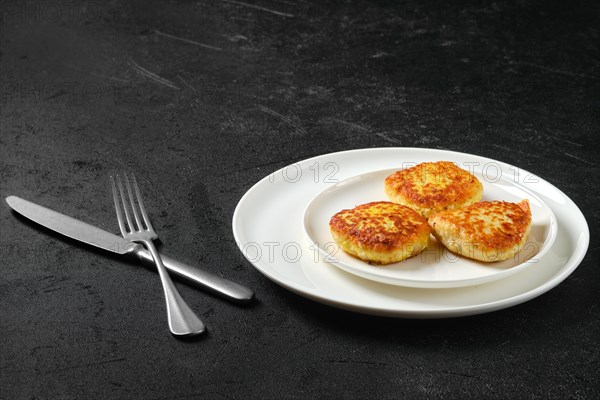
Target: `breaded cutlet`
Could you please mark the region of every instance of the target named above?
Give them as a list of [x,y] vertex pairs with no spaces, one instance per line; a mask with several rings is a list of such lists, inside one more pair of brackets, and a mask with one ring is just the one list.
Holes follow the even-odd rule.
[[336,243],[347,253],[362,260],[377,264],[388,264],[398,262],[419,253],[427,247],[430,234],[430,228],[425,219],[412,209],[395,203],[382,201],[363,204],[351,209],[342,210],[332,217],[329,224],[332,235]]
[[514,203],[502,201],[488,201],[476,203],[461,209],[437,213],[429,217],[428,222],[432,229],[432,233],[443,245],[453,252],[479,261],[492,262],[504,260],[512,257],[522,249],[526,242],[531,228],[532,218],[529,201],[525,199],[518,203]]
[[483,187],[480,181],[472,174],[449,161],[440,161],[438,162],[425,162],[412,167],[395,172],[386,178],[384,184],[385,192],[391,201],[410,207],[426,218],[440,211],[457,209],[474,203],[482,199],[483,193]]

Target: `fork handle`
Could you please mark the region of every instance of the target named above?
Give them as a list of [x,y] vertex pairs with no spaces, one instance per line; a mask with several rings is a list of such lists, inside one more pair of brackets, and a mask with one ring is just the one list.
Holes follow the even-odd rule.
[[[169,272],[181,277],[205,290],[222,298],[238,304],[245,304],[251,302],[254,298],[254,292],[250,289],[229,280],[220,277],[214,274],[180,262],[161,254],[160,256],[165,267]],[[153,258],[150,252],[141,246],[139,248],[135,255],[145,264],[149,266],[155,266]]]
[[203,323],[182,298],[171,279],[162,261],[162,258],[156,249],[152,241],[147,239],[140,240],[149,250],[157,268],[160,276],[165,296],[167,309],[169,326],[171,333],[177,336],[192,336],[200,334],[205,331],[205,327]]

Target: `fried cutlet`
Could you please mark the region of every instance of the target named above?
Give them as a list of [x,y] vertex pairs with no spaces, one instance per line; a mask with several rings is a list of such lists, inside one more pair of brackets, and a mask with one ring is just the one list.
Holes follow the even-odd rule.
[[362,260],[377,264],[388,264],[398,262],[419,253],[427,247],[430,234],[430,228],[425,219],[412,209],[392,202],[372,202],[338,212],[330,220],[330,230],[335,241],[345,252]]
[[432,229],[434,236],[452,252],[477,260],[487,262],[501,261],[512,257],[522,249],[526,242],[531,228],[532,216],[528,200],[523,200],[518,203],[499,201],[479,202],[461,209],[437,213],[428,218],[428,222]]
[[452,162],[443,161],[437,162],[425,162],[409,168],[398,171],[389,176],[385,180],[385,192],[391,201],[410,207],[426,218],[440,211],[452,210],[467,206],[481,200],[483,193],[483,187],[480,181],[473,175]]

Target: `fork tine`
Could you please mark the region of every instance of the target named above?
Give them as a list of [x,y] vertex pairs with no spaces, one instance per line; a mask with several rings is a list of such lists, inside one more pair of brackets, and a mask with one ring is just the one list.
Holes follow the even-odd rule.
[[110,176],[110,178],[115,206],[118,222],[120,230],[123,235],[127,232],[126,229],[124,222],[122,213],[118,198],[116,184],[115,186],[115,181],[113,176]]
[[134,175],[132,173],[132,178],[134,190],[136,194],[137,199],[144,222],[148,230],[152,231],[154,230],[151,224],[145,209],[139,189]]
[[[134,217],[138,227],[138,230],[142,230],[145,228],[144,227],[141,222],[138,211],[137,210],[138,208],[135,203],[129,179],[127,174],[124,174],[125,184],[129,196],[130,202]],[[138,205],[140,200],[140,196],[137,196],[138,200]],[[132,176],[133,178],[133,173]]]
[[125,215],[130,232],[134,232],[136,229],[131,219],[130,214],[128,210],[126,197],[125,196],[121,179],[119,175],[117,174],[116,178],[122,202]]

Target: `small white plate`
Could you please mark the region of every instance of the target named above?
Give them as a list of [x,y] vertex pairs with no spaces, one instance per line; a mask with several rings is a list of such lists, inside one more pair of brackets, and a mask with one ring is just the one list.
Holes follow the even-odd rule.
[[[250,188],[237,205],[232,222],[233,234],[242,253],[257,270],[269,279],[295,293],[325,304],[361,313],[393,317],[420,318],[445,318],[485,313],[520,304],[543,294],[563,281],[575,270],[585,255],[589,244],[589,229],[584,216],[571,199],[553,185],[528,172],[505,163],[474,155],[441,150],[410,148],[377,148],[347,151],[323,155],[290,165],[271,174]],[[459,166],[471,166],[479,168],[490,183],[499,177],[509,177],[542,200],[554,213],[558,230],[555,242],[537,264],[502,279],[487,283],[457,288],[427,289],[395,286],[361,278],[323,261],[319,249],[312,246],[302,227],[304,212],[308,204],[316,195],[346,179],[373,171],[403,167],[423,161],[453,160]]]
[[329,220],[338,211],[373,201],[389,201],[384,192],[384,179],[400,168],[395,168],[366,173],[345,180],[326,189],[315,197],[306,208],[303,221],[304,228],[311,242],[322,254],[324,261],[329,262],[348,272],[355,274],[364,278],[394,285],[425,288],[446,288],[466,286],[485,283],[506,277],[538,263],[551,247],[556,237],[557,231],[556,219],[551,209],[536,195],[509,176],[487,177],[482,170],[473,168],[471,172],[481,181],[484,187],[484,201],[499,200],[518,202],[524,199],[529,199],[532,212],[532,228],[528,240],[523,249],[512,258],[501,262],[486,263],[468,259],[457,255],[449,251],[432,237],[428,248],[418,255],[400,262],[383,266],[371,265],[342,251],[333,240],[329,228]]

